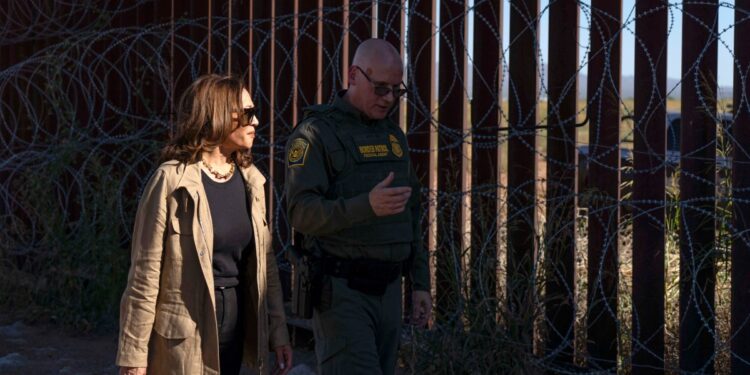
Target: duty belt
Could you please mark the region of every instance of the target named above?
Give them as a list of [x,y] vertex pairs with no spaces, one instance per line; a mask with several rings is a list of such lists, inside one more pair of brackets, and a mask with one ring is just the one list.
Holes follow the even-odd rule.
[[325,257],[321,259],[322,261],[322,267],[323,273],[335,277],[347,278],[349,287],[369,295],[382,296],[385,292],[387,286],[401,275],[402,269],[402,263],[367,259],[346,259],[334,257]]

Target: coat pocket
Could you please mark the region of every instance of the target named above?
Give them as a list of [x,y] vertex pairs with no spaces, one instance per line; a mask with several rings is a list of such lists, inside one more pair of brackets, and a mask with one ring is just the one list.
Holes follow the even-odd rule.
[[196,333],[196,323],[188,316],[177,314],[167,310],[158,310],[154,322],[154,331],[161,336],[168,339],[183,339],[193,337]]

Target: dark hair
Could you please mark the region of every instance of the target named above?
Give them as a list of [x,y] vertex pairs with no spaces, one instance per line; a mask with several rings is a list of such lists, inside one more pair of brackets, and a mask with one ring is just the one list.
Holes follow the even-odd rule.
[[[238,125],[237,120],[232,118],[232,113],[241,114],[243,109],[241,101],[242,90],[246,88],[241,79],[233,76],[222,76],[214,74],[210,74],[202,76],[195,80],[183,94],[180,99],[177,111],[176,131],[165,147],[161,151],[160,162],[175,160],[190,164],[200,161],[202,151],[209,151],[220,145]],[[252,155],[249,149],[234,152],[232,158],[241,167],[246,167],[252,164]]]

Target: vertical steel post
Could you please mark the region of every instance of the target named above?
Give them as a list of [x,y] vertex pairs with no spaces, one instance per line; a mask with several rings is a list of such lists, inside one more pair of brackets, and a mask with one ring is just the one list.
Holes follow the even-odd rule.
[[637,374],[658,374],[664,372],[664,330],[665,324],[664,309],[665,287],[665,199],[666,171],[664,162],[666,146],[666,91],[668,2],[662,0],[645,0],[636,3],[636,35],[635,66],[634,139],[632,213],[633,219],[632,344],[632,373]]
[[321,103],[328,103],[332,102],[338,90],[344,89],[347,87],[346,83],[343,79],[345,75],[344,63],[348,67],[348,51],[345,47],[348,39],[346,25],[340,21],[344,18],[345,10],[348,5],[347,0],[320,0],[322,6],[320,11],[322,26],[320,26],[320,34],[322,37],[322,58],[323,64],[321,73],[323,78],[321,86]]
[[498,243],[497,229],[499,218],[499,211],[497,194],[499,183],[498,169],[499,159],[499,141],[497,128],[502,100],[501,96],[500,77],[502,73],[501,59],[502,37],[502,0],[490,0],[476,3],[474,10],[474,31],[473,78],[471,108],[472,140],[472,158],[473,166],[471,170],[472,186],[471,200],[473,212],[471,226],[471,304],[481,308],[471,320],[480,320],[484,323],[476,326],[492,327],[496,321],[497,307],[497,283]]
[[619,214],[620,155],[619,140],[620,117],[621,41],[620,36],[622,7],[621,0],[591,0],[591,44],[587,83],[589,126],[589,183],[591,198],[589,205],[588,262],[588,294],[587,335],[589,364],[592,368],[612,370],[616,367],[617,347],[617,286],[618,282]]
[[350,64],[358,45],[365,40],[373,37],[372,28],[373,21],[372,13],[374,5],[372,0],[349,0],[348,9],[348,25],[344,25],[348,28],[348,41],[349,45],[347,60]]
[[[322,63],[322,55],[317,54],[320,47],[320,41],[318,38],[318,24],[323,21],[318,18],[318,7],[316,2],[300,0],[295,0],[296,4],[295,19],[295,33],[296,37],[295,42],[297,52],[295,62],[297,74],[297,81],[295,85],[297,94],[296,106],[297,120],[293,123],[294,127],[302,118],[303,114],[302,109],[307,106],[316,104],[317,98],[318,88],[320,84],[320,78],[317,74]],[[303,62],[304,67],[299,63]]]
[[533,328],[535,316],[534,312],[535,277],[534,266],[537,250],[536,232],[537,228],[536,186],[537,170],[536,145],[536,134],[537,106],[539,85],[538,78],[539,13],[540,5],[539,0],[510,0],[510,29],[511,37],[509,65],[509,125],[510,129],[508,145],[508,209],[507,230],[508,240],[506,281],[508,310],[514,323],[514,327],[510,327],[510,336],[530,354],[533,350]]
[[[253,49],[250,53],[252,57],[252,77],[253,86],[251,92],[255,105],[258,109],[258,115],[259,125],[256,130],[256,136],[253,148],[254,162],[261,170],[270,171],[272,160],[272,148],[271,131],[274,121],[274,109],[273,102],[275,82],[275,69],[273,57],[275,39],[274,28],[273,10],[271,5],[268,1],[254,0],[251,5],[251,9],[253,16],[251,23]],[[271,214],[272,200],[270,182],[267,186],[267,208],[270,224]]]
[[467,36],[465,30],[467,2],[440,2],[440,28],[439,37],[442,41],[439,62],[439,104],[438,119],[439,123],[438,178],[439,199],[436,205],[440,213],[437,218],[438,233],[437,237],[436,304],[438,318],[445,318],[450,314],[456,313],[460,304],[462,287],[465,278],[462,255],[464,251],[462,227],[462,212],[463,194],[461,184],[464,178],[462,147],[465,143],[464,124],[464,114],[468,109],[465,102],[465,88],[464,73],[467,68],[464,62]]
[[575,293],[575,265],[577,188],[576,181],[576,128],[578,84],[578,31],[579,11],[578,2],[574,0],[559,0],[549,5],[549,48],[547,124],[550,128],[547,134],[548,159],[547,164],[547,191],[545,243],[546,253],[545,271],[546,275],[546,286],[545,307],[547,326],[546,352],[562,365],[572,365],[574,349]]
[[681,126],[680,166],[681,170],[679,182],[680,192],[680,370],[713,373],[714,362],[715,308],[715,228],[716,170],[715,166],[716,150],[716,73],[718,48],[716,39],[718,10],[718,0],[708,0],[700,2],[688,2],[683,5],[682,65]]
[[430,268],[431,282],[434,297],[435,281],[435,271],[432,259],[435,249],[434,232],[435,202],[435,195],[431,177],[436,173],[431,165],[432,133],[437,122],[434,111],[436,107],[434,74],[436,73],[435,56],[435,46],[436,40],[433,36],[436,20],[434,15],[437,4],[430,0],[414,0],[409,2],[407,17],[409,29],[407,49],[408,53],[407,72],[409,90],[408,97],[407,121],[408,137],[412,160],[417,174],[420,178],[422,188],[429,191],[427,199],[423,201],[423,212],[426,207],[428,214],[422,218],[423,228],[427,228],[427,233],[423,237],[423,245],[430,253]]
[[[290,229],[286,212],[286,205],[283,199],[285,168],[285,145],[287,138],[297,121],[297,95],[296,86],[298,74],[296,61],[297,53],[295,22],[295,1],[280,1],[274,3],[274,30],[275,38],[273,58],[274,70],[274,88],[272,97],[273,119],[271,130],[269,170],[271,191],[269,197],[273,203],[268,207],[270,218],[269,227],[273,236],[273,248],[278,252],[285,248],[290,240]],[[279,273],[284,292],[285,298],[291,298],[291,275],[286,259],[278,259],[281,265]]]
[[734,53],[736,61],[734,68],[734,97],[733,104],[735,119],[732,129],[734,142],[733,147],[732,180],[733,216],[734,230],[738,235],[733,238],[731,262],[732,266],[731,305],[731,353],[731,370],[733,374],[750,373],[750,276],[750,235],[750,175],[750,110],[748,68],[750,64],[750,49],[743,38],[750,34],[750,0],[735,0],[735,40]]

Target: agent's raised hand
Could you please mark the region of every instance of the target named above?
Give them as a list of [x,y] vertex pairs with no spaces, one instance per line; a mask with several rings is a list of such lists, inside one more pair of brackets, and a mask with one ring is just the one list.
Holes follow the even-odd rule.
[[369,202],[376,216],[387,216],[397,214],[403,212],[411,195],[411,187],[389,187],[395,178],[393,172],[390,172],[388,176],[374,187],[369,193]]

